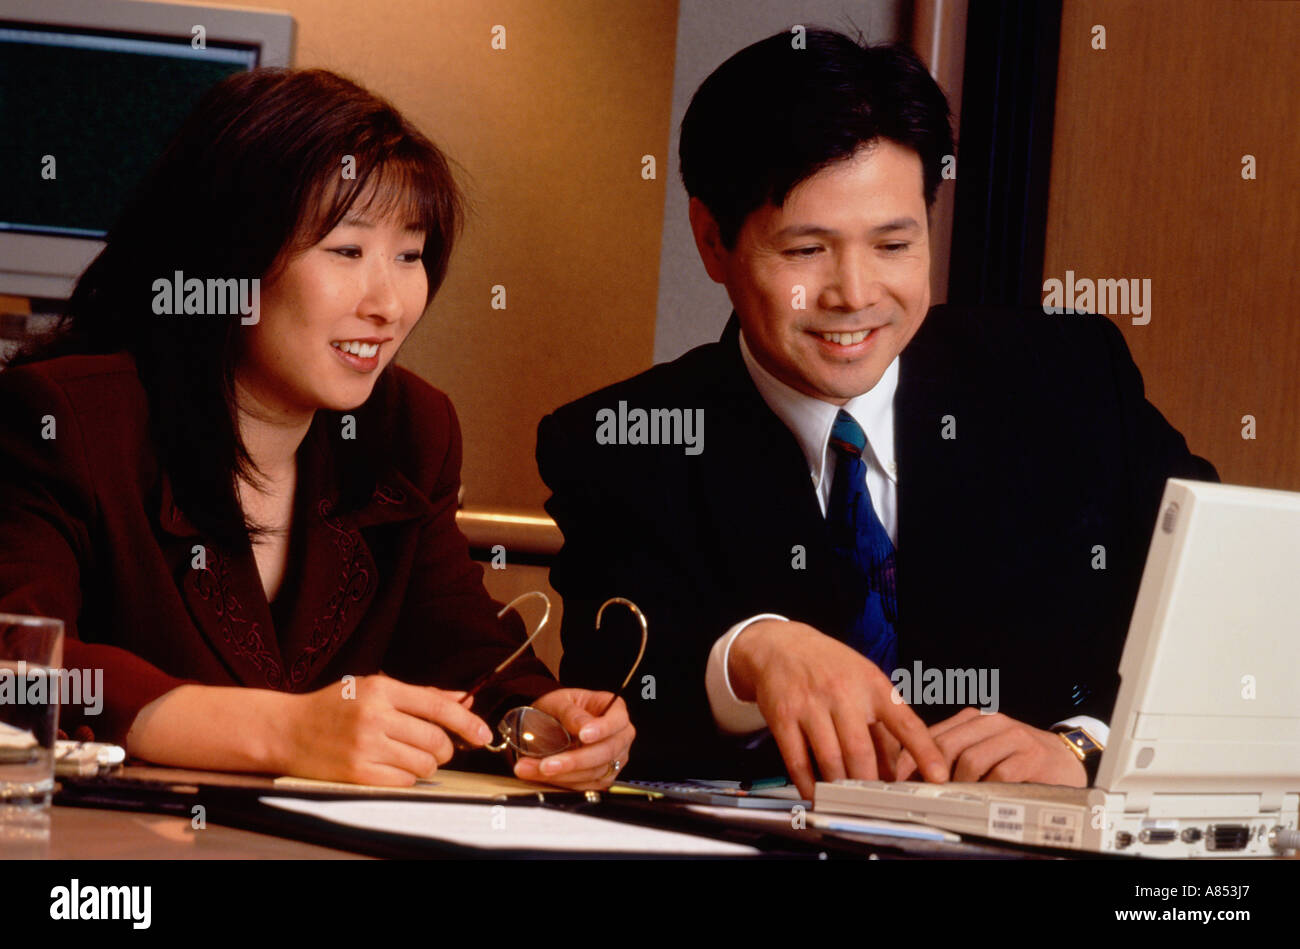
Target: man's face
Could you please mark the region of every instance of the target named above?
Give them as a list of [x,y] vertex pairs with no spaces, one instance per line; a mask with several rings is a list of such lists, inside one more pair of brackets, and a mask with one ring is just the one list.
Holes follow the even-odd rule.
[[725,284],[752,353],[766,370],[800,392],[838,405],[871,389],[918,329],[930,305],[930,252],[921,160],[915,152],[883,138],[806,179],[793,189],[782,207],[767,205],[749,214],[730,252],[715,239],[710,243],[707,233],[712,216],[696,201],[692,201],[692,222],[710,276]]

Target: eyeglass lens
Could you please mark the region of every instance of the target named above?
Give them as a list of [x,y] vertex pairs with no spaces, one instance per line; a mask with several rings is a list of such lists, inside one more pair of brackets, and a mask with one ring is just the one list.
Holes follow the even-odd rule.
[[573,739],[557,719],[544,711],[528,706],[511,709],[501,720],[499,727],[502,737],[516,753],[528,757],[545,757],[565,751],[572,745]]

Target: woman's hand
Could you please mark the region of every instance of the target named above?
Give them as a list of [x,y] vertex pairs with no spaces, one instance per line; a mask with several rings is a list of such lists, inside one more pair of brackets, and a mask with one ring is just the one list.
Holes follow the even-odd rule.
[[290,712],[279,728],[279,746],[285,772],[297,776],[372,785],[410,786],[451,759],[454,749],[449,732],[455,732],[477,748],[493,738],[487,724],[460,703],[466,693],[408,684],[381,674],[340,681],[312,693],[290,696]]
[[635,737],[635,729],[630,723],[624,701],[619,697],[603,716],[596,716],[612,698],[611,693],[574,688],[561,688],[545,694],[532,703],[534,707],[553,715],[582,745],[546,758],[519,758],[513,771],[519,779],[555,784],[579,790],[603,790],[611,784],[628,761],[630,747]]

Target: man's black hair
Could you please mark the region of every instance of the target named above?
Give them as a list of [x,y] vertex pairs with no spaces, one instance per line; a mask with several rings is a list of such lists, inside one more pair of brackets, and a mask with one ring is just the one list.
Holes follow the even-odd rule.
[[803,38],[792,32],[777,33],[738,52],[716,69],[697,90],[682,122],[679,153],[683,182],[689,195],[700,199],[717,220],[724,245],[731,249],[748,215],[765,204],[782,205],[795,186],[834,162],[849,158],[863,145],[883,138],[915,151],[921,159],[926,207],[931,208],[941,177],[943,158],[955,153],[947,98],[912,51],[898,44],[867,46],[835,30],[809,29]]

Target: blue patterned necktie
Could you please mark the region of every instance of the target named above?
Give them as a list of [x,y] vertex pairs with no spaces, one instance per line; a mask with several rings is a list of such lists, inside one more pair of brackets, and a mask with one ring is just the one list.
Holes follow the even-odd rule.
[[851,565],[853,575],[862,581],[844,595],[851,597],[855,618],[846,641],[890,676],[897,665],[897,639],[894,627],[897,620],[894,546],[875,512],[866,482],[866,465],[862,458],[867,436],[848,412],[839,410],[832,429],[830,444],[836,455],[836,464],[827,514],[834,554]]

